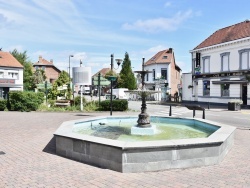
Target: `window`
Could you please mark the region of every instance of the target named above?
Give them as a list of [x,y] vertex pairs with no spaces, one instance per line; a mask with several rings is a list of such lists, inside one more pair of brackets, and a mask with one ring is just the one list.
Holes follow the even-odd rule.
[[153,69],[153,82],[155,79],[155,69]]
[[222,97],[229,96],[229,90],[230,84],[221,84],[221,95]]
[[167,69],[166,68],[162,68],[161,71],[161,78],[167,80]]
[[18,73],[14,72],[8,72],[8,76],[9,78],[18,79]]
[[210,56],[207,56],[203,57],[203,73],[209,73],[210,71]]
[[45,70],[45,66],[42,66],[42,70]]
[[229,57],[230,53],[228,52],[220,54],[221,58],[221,71],[229,71]]
[[35,69],[38,70],[40,68],[37,66],[35,66]]
[[163,56],[162,60],[163,59],[167,59],[169,57],[167,56]]
[[249,61],[249,55],[250,49],[242,49],[244,50],[239,50],[240,62],[240,69],[245,70],[250,68]]
[[203,81],[203,96],[210,96],[210,81]]
[[0,78],[3,78],[4,74],[3,72],[0,72]]
[[149,75],[147,72],[146,76],[146,80],[147,82],[149,78],[148,74]]

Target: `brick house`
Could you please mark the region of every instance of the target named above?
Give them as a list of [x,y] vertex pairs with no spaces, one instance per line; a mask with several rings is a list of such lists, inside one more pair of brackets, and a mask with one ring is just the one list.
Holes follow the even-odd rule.
[[38,69],[41,69],[45,71],[45,74],[47,78],[46,79],[49,83],[53,83],[56,79],[58,79],[59,76],[61,72],[56,66],[54,66],[52,58],[50,61],[48,61],[42,58],[42,56],[39,56],[39,58],[38,62],[37,62],[33,64],[34,70],[34,71]]
[[222,103],[226,104],[232,100],[242,100],[245,105],[250,105],[250,89],[249,85],[250,77],[250,21],[246,19],[246,21],[235,24],[218,30],[202,42],[191,51],[192,61],[192,86],[189,91],[192,92],[192,96],[191,100],[201,102]]
[[15,59],[9,52],[6,52],[0,51],[0,98],[7,98],[8,92],[12,90],[23,90],[23,67],[20,62]]
[[147,89],[156,90],[161,91],[161,95],[157,94],[154,95],[155,100],[166,100],[166,93],[168,93],[172,95],[172,96],[177,92],[179,93],[178,85],[179,86],[181,82],[181,78],[180,74],[181,70],[179,66],[176,64],[175,59],[174,52],[172,48],[168,48],[170,49],[163,50],[157,53],[151,58],[147,61],[146,60],[144,69],[149,71],[153,71],[145,76],[145,84]]

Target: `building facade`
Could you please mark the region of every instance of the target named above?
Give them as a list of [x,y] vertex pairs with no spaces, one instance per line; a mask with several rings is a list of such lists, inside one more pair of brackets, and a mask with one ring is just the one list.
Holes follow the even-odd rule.
[[23,67],[20,62],[19,62],[8,52],[6,52],[0,51],[0,98],[4,98],[7,99],[8,93],[9,91],[16,90],[23,90]]
[[39,58],[38,62],[37,62],[33,64],[34,70],[34,71],[38,69],[40,69],[44,70],[46,76],[46,80],[50,83],[54,83],[55,80],[58,79],[59,76],[61,72],[55,65],[54,67],[53,60],[48,61],[42,58],[42,56],[39,56]]
[[220,29],[215,32],[195,48],[191,50],[192,64],[192,84],[190,88],[192,91],[192,98],[191,100],[200,102],[223,103],[227,103],[233,100],[242,100],[244,105],[250,105],[250,88],[249,84],[250,76],[250,21],[246,20],[246,21]]
[[181,78],[180,74],[181,70],[177,64],[176,65],[175,59],[174,52],[172,48],[168,48],[170,49],[163,50],[154,55],[154,56],[147,61],[145,63],[144,69],[150,71],[152,71],[152,73],[148,73],[145,77],[145,84],[147,88],[152,90],[161,91],[160,94],[154,94],[154,100],[166,100],[168,96],[166,95],[169,94],[172,96],[175,94],[180,92]]

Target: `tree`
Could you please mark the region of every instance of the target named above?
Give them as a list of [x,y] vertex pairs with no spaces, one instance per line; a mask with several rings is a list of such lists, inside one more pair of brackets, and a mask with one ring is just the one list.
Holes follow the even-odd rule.
[[34,90],[36,86],[34,83],[33,78],[33,70],[32,72],[33,67],[32,64],[28,58],[27,53],[26,51],[22,52],[23,53],[17,51],[17,49],[15,49],[11,52],[10,52],[17,60],[18,61],[22,64],[24,68],[23,73],[23,80],[24,90],[28,91],[29,90]]
[[[48,97],[51,99],[56,99],[57,96],[63,94],[61,93],[66,91],[59,92],[61,91],[58,91],[58,86],[62,86],[66,84],[69,84],[69,75],[66,71],[62,71],[59,76],[57,80],[56,80],[52,86],[52,87],[49,92]],[[69,91],[70,87],[68,87],[68,93],[71,92]],[[67,96],[69,95],[71,94],[67,94]]]
[[37,69],[33,75],[33,79],[35,84],[38,84],[43,83],[46,79],[45,71],[41,69]]
[[132,71],[131,64],[131,62],[129,58],[129,55],[126,51],[125,56],[125,57],[122,64],[122,68],[120,74],[120,78],[118,80],[118,88],[128,88],[130,90],[136,89],[137,85],[136,87],[136,80]]
[[62,71],[59,76],[57,80],[56,79],[57,86],[61,86],[65,84],[69,84],[70,78],[69,79],[69,75],[66,71]]

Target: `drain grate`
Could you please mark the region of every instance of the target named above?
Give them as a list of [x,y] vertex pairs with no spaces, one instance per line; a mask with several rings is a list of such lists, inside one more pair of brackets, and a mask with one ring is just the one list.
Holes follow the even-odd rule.
[[6,154],[2,151],[0,151],[0,155]]

